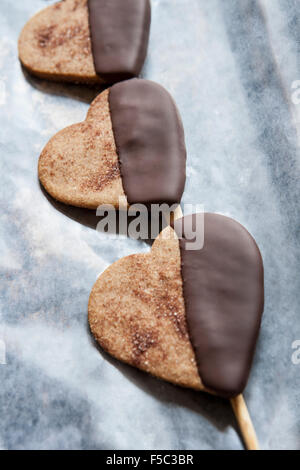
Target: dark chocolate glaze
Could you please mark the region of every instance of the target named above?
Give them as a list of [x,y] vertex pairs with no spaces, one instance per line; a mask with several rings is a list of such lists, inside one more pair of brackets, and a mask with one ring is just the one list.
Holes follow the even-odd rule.
[[[195,354],[200,377],[206,388],[225,398],[232,398],[243,392],[248,379],[260,326],[264,303],[264,284],[263,265],[260,252],[254,240],[244,227],[230,218],[213,214],[204,214],[204,247],[197,251],[187,251],[186,246],[191,235],[188,228],[184,228],[184,237],[180,240],[181,264],[184,296],[188,328]],[[192,220],[201,223],[199,214],[193,214],[178,220],[174,223],[175,233],[180,234],[179,228]]]
[[93,56],[96,73],[107,83],[112,83],[138,76],[142,68],[147,52],[150,28],[151,16],[151,8],[149,0],[88,0],[89,19],[92,49]]
[[114,135],[118,154],[123,185],[129,204],[139,203],[144,204],[166,203],[170,205],[180,202],[184,190],[185,180],[186,152],[183,127],[177,108],[170,94],[161,86],[151,81],[139,79],[133,79],[128,81],[119,83],[111,87],[109,95],[110,110]]

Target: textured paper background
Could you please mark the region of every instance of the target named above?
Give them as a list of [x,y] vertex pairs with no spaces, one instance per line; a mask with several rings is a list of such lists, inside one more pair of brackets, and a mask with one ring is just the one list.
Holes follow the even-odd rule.
[[[242,445],[229,404],[222,400],[162,383],[110,358],[95,347],[87,326],[87,303],[90,290],[97,277],[110,263],[128,254],[150,250],[148,245],[122,237],[117,240],[93,230],[95,216],[85,217],[81,212],[53,206],[40,189],[37,178],[37,162],[40,151],[54,132],[83,119],[95,92],[80,87],[51,84],[28,77],[22,70],[17,59],[17,38],[24,23],[33,13],[53,2],[44,0],[0,0],[0,103],[1,289],[0,338],[2,350],[6,347],[6,365],[0,365],[0,449],[241,449]],[[142,76],[158,81],[172,93],[181,112],[185,128],[188,153],[187,182],[183,203],[204,203],[206,210],[230,215],[246,226],[256,239],[261,249],[265,263],[266,303],[260,338],[250,380],[245,395],[263,449],[300,449],[300,366],[292,363],[292,341],[300,340],[299,229],[299,180],[300,106],[292,89],[293,82],[299,80],[300,2],[295,0],[152,0],[153,16],[149,56]]]

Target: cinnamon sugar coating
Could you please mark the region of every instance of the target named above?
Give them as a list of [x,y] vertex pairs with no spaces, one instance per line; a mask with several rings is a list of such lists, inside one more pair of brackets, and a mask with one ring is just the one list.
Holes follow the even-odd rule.
[[111,204],[118,208],[120,196],[126,198],[123,190],[118,158],[113,134],[108,101],[109,90],[106,90],[95,99],[88,112],[87,118],[84,122],[67,127],[54,136],[45,147],[40,156],[38,170],[39,178],[46,191],[55,199],[66,204],[92,209],[96,209],[101,204]]
[[66,0],[50,6],[39,12],[27,22],[22,31],[19,40],[19,58],[28,71],[36,76],[50,80],[80,82],[90,84],[102,83],[96,73],[92,53],[88,13],[87,0]]
[[193,388],[197,390],[204,390],[197,368],[193,349],[189,337],[186,320],[180,266],[180,256],[179,243],[171,227],[164,229],[174,236],[165,240],[160,236],[155,242],[149,254],[132,255],[118,261],[108,268],[98,279],[91,292],[89,303],[89,321],[92,333],[101,346],[110,354],[118,359],[160,378],[181,386]]

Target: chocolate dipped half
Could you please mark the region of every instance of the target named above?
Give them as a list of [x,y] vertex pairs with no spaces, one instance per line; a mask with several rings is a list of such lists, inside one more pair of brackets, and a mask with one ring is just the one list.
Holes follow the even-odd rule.
[[139,75],[145,60],[147,52],[151,19],[151,7],[150,0],[64,0],[48,7],[38,13],[27,22],[22,31],[19,40],[19,58],[29,72],[39,77],[59,81],[68,81],[94,84],[106,83],[110,84]]
[[[215,214],[194,214],[175,221],[174,226],[175,232],[182,235],[179,241],[181,260],[181,269],[186,316],[190,338],[194,350],[199,373],[206,387],[225,398],[231,398],[241,393],[245,388],[250,371],[264,307],[264,281],[262,257],[255,241],[246,229],[233,219]],[[191,249],[195,228],[201,230],[204,224],[203,248],[195,250]]]
[[151,16],[151,9],[150,0],[88,0],[89,21],[91,37],[93,59],[96,72],[106,83],[115,83],[119,81],[137,77],[140,73],[146,57],[149,37]]
[[[101,346],[114,357],[160,378],[182,386],[205,391],[226,398],[232,398],[242,393],[248,380],[263,311],[264,295],[262,258],[254,240],[244,227],[230,218],[213,214],[185,216],[174,223],[174,230],[169,226],[156,240],[149,254],[132,255],[115,262],[99,277],[92,290],[89,302],[89,321],[92,333]],[[192,225],[204,233],[204,243],[201,249],[186,249],[193,239]],[[183,224],[183,238],[178,239]]]
[[85,121],[68,127],[56,134],[47,144],[41,154],[39,161],[39,178],[46,191],[58,201],[75,206],[96,209],[99,205],[110,204],[119,209],[120,198],[126,201],[126,206],[141,202],[147,206],[157,203],[175,204],[180,202],[184,190],[185,182],[186,152],[183,127],[177,108],[170,94],[161,86],[151,81],[140,79],[132,79],[114,85],[99,95],[91,105]]

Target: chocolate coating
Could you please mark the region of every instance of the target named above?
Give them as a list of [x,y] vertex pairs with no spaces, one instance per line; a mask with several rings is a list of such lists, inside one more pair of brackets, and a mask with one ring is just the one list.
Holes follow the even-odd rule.
[[[195,252],[186,250],[187,239],[192,237],[189,228],[184,228],[184,236],[180,241],[183,287],[188,327],[191,340],[195,353],[200,377],[207,388],[225,398],[232,398],[241,393],[245,387],[248,379],[260,326],[264,303],[264,283],[262,258],[256,243],[247,230],[234,220],[223,216],[212,214],[204,214],[204,248]],[[178,235],[181,224],[185,227],[187,219],[200,222],[200,215],[194,214],[175,221],[174,228]]]
[[139,79],[133,79],[114,85],[110,90],[109,99],[112,124],[119,159],[123,185],[129,204],[140,203],[148,205],[158,203],[174,204],[180,202],[184,190],[185,179],[186,152],[183,127],[177,108],[170,94],[161,86],[151,81]]
[[151,8],[149,0],[88,0],[89,19],[93,57],[96,72],[106,83],[112,83],[138,76],[142,68],[147,52],[150,28],[151,16]]

